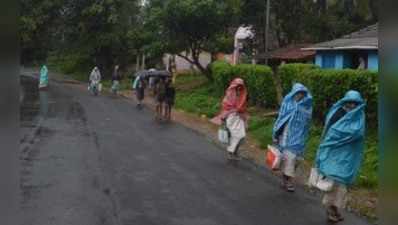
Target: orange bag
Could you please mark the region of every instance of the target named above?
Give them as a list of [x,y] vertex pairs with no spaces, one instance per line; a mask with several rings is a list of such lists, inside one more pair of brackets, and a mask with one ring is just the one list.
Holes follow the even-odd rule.
[[277,147],[276,147],[272,145],[268,145],[268,149],[266,153],[266,164],[270,169],[274,170],[278,170],[280,167],[281,162],[282,158],[282,154]]

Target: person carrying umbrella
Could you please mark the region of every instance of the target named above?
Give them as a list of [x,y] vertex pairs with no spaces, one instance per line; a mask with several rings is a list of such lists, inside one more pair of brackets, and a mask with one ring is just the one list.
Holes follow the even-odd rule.
[[143,101],[145,96],[145,92],[146,84],[144,78],[142,76],[138,75],[135,80],[133,84],[133,88],[135,91],[136,97],[138,104],[137,102],[137,107],[140,108],[142,107],[142,101]]

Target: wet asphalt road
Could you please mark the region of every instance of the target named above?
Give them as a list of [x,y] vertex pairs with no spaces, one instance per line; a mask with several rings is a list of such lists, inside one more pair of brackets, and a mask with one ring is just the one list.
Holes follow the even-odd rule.
[[[318,198],[311,195],[300,189],[293,194],[281,191],[278,179],[265,170],[257,168],[250,163],[243,161],[236,165],[226,164],[224,152],[202,136],[177,124],[160,124],[154,122],[152,112],[148,110],[138,111],[130,100],[106,95],[95,97],[88,93],[84,86],[67,84],[51,80],[49,90],[40,92],[36,90],[37,82],[27,77],[24,83],[24,97],[21,107],[21,225],[321,225],[326,224],[324,211]],[[368,224],[349,213],[343,225],[357,225]]]

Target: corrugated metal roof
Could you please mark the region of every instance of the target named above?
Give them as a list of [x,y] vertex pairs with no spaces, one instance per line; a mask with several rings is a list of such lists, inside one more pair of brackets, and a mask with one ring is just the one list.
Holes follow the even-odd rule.
[[303,50],[329,50],[346,49],[344,50],[353,49],[378,49],[378,24],[374,24],[358,31],[352,33],[344,36],[341,38],[326,42],[319,43],[309,47],[303,48]]

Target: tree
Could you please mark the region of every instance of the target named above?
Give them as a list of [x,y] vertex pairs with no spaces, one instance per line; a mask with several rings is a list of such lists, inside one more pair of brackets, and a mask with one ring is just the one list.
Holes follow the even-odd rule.
[[[163,50],[179,56],[197,67],[208,79],[212,79],[211,75],[208,69],[201,65],[199,61],[200,54],[205,51],[213,52],[218,47],[225,48],[223,45],[228,42],[226,37],[229,35],[228,29],[233,24],[234,20],[239,14],[239,1],[235,0],[225,0],[221,1],[213,0],[204,0],[200,1],[192,0],[167,0],[160,3],[154,0],[154,4],[150,4],[149,17],[152,24],[157,24],[156,33],[162,43]],[[181,53],[183,52],[188,53],[188,55]]]
[[35,61],[44,61],[47,57],[48,53],[54,44],[54,37],[57,32],[57,26],[61,23],[60,19],[61,9],[65,2],[65,0],[21,0],[21,15],[19,21],[21,52],[21,61],[23,64]]

